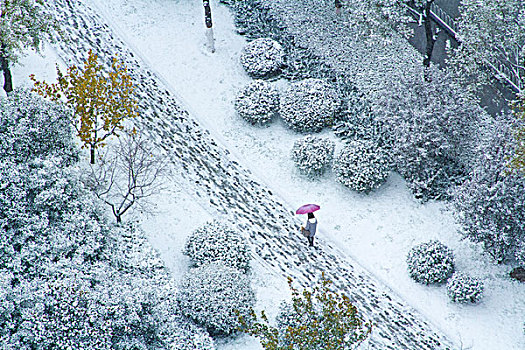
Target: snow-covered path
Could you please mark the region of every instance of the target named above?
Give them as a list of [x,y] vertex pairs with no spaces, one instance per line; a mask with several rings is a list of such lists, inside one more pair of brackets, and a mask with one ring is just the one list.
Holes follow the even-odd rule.
[[309,285],[323,270],[337,287],[351,297],[364,314],[376,324],[370,343],[374,349],[441,349],[450,348],[450,342],[423,319],[420,314],[408,306],[390,290],[349,258],[341,254],[336,248],[325,242],[318,249],[306,251],[302,239],[296,234],[297,222],[279,198],[264,186],[206,131],[189,114],[157,74],[152,72],[147,63],[118,38],[100,16],[81,1],[56,0],[48,2],[49,6],[56,6],[56,13],[67,23],[63,29],[72,39],[67,43],[59,45],[58,52],[62,59],[69,63],[82,64],[87,50],[92,49],[102,58],[107,59],[118,53],[130,69],[136,84],[143,113],[136,123],[141,130],[148,130],[156,143],[172,156],[174,166],[178,171],[180,181],[204,203],[217,211],[226,214],[240,231],[250,237],[255,253],[268,268],[280,270],[284,276],[290,276],[303,285]]

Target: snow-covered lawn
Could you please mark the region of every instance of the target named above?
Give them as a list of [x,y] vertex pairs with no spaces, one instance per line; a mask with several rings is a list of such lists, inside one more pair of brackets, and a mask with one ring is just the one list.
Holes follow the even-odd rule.
[[[179,96],[196,119],[204,126],[248,168],[292,209],[309,202],[320,204],[322,208],[317,214],[320,224],[319,237],[331,242],[370,271],[460,345],[476,350],[525,349],[525,286],[508,278],[509,267],[496,265],[474,244],[461,240],[451,213],[442,202],[432,202],[422,205],[414,199],[399,176],[392,174],[386,184],[368,196],[355,193],[336,183],[331,173],[318,182],[309,181],[298,174],[289,155],[293,142],[301,136],[289,131],[280,120],[267,128],[252,127],[235,115],[233,101],[237,92],[250,80],[237,60],[246,40],[235,33],[231,16],[227,8],[212,0],[212,10],[216,40],[216,52],[212,55],[205,48],[202,2],[177,0],[88,0],[95,4],[120,33]],[[180,252],[186,236],[195,228],[215,215],[211,208],[199,205],[177,181],[173,181],[169,190],[157,197],[158,211],[156,215],[142,218],[144,228],[177,280],[184,272],[188,262]],[[437,238],[455,251],[456,269],[482,279],[486,288],[484,297],[478,305],[459,305],[449,302],[444,287],[427,287],[413,283],[406,271],[405,256],[412,245]],[[254,286],[257,290],[258,308],[270,309],[270,316],[274,315],[280,300],[288,295],[285,279],[278,275],[268,276],[268,271],[254,262]],[[54,67],[57,57],[52,50],[46,48],[43,59],[31,54],[14,71],[15,84],[29,84],[28,75],[33,72],[41,79],[54,80]],[[220,349],[261,349],[257,341],[245,336],[228,343],[220,344]],[[336,150],[342,145],[328,130],[322,133],[338,143]],[[276,81],[277,88],[285,89],[286,81]]]

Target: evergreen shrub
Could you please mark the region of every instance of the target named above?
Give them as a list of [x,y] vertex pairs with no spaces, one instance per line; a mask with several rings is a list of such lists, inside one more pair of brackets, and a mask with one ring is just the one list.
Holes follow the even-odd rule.
[[463,235],[471,240],[482,244],[486,252],[499,262],[516,260],[520,263],[525,263],[525,179],[522,174],[512,171],[509,166],[509,162],[517,145],[514,139],[515,127],[520,124],[510,115],[503,115],[491,121],[481,133],[488,135],[477,147],[477,157],[469,178],[456,188],[453,199],[457,221],[461,224]]
[[483,283],[479,280],[475,278],[469,276],[463,273],[456,272],[447,282],[447,294],[451,301],[459,303],[475,303],[479,301],[483,295],[484,287]]
[[376,145],[373,141],[353,141],[346,145],[336,157],[333,167],[337,181],[355,191],[367,193],[379,187],[385,182],[388,177],[390,169],[388,156],[384,149]]
[[439,284],[445,282],[453,273],[455,268],[453,251],[440,242],[434,240],[414,246],[409,252],[406,259],[409,273],[412,278],[419,283],[427,284]]
[[267,82],[260,80],[255,80],[244,87],[237,96],[235,102],[235,108],[238,114],[246,121],[253,125],[265,125],[269,124],[278,111],[279,105],[279,96],[277,91]]
[[73,134],[70,122],[71,114],[67,109],[60,105],[46,101],[36,94],[24,89],[16,89],[6,98],[0,99],[0,148],[0,160],[9,160],[15,162],[26,162],[33,158],[60,155],[67,164],[78,159],[78,151],[75,146],[72,139]]
[[314,132],[319,132],[324,128],[332,125],[340,106],[340,102],[335,89],[323,80],[319,79],[310,78],[292,84],[286,92],[281,95],[280,102],[280,112],[281,116],[285,122],[292,130],[303,133]]
[[335,145],[334,142],[328,139],[310,135],[295,141],[292,150],[292,158],[300,172],[310,177],[316,177],[324,174],[331,164],[333,157]]
[[216,336],[230,335],[236,332],[240,324],[237,313],[242,316],[249,317],[250,309],[255,305],[255,296],[247,276],[236,269],[230,268],[221,263],[211,263],[204,266],[191,269],[183,278],[180,284],[180,288],[176,296],[177,301],[182,313],[200,325],[206,328],[211,335]]
[[255,78],[265,78],[277,74],[284,63],[284,51],[281,45],[275,40],[268,38],[259,38],[247,44],[244,48],[240,58],[241,64],[249,75]]
[[237,269],[243,272],[248,271],[250,264],[250,253],[245,238],[226,224],[217,220],[213,220],[203,225],[192,232],[186,241],[183,252],[191,259],[194,266],[197,267],[214,262],[220,262],[229,267]]

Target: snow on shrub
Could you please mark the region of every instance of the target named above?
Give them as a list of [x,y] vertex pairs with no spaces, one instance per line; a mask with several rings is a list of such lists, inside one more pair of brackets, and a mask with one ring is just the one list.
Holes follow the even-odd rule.
[[344,111],[341,118],[339,118],[333,128],[335,134],[344,140],[350,141],[357,140],[370,140],[382,145],[387,143],[389,140],[389,136],[386,129],[374,114],[369,105],[367,105],[367,101],[356,93],[347,96],[348,100]]
[[287,91],[281,95],[280,102],[280,113],[283,119],[290,128],[298,132],[320,132],[324,127],[331,126],[333,122],[340,103],[337,93],[329,84],[320,79],[314,79],[312,78],[303,80],[299,82],[293,83]]
[[241,64],[250,76],[260,78],[267,77],[278,72],[283,65],[284,61],[284,51],[279,43],[272,39],[268,38],[260,38],[248,43],[244,48],[240,58]]
[[46,101],[37,95],[25,89],[16,89],[6,98],[0,99],[0,153],[0,161],[7,158],[15,162],[26,162],[32,158],[60,154],[65,161],[69,162],[77,159],[77,152],[72,139],[72,128],[70,122],[70,112],[60,105]]
[[158,254],[151,246],[140,228],[133,225],[114,227],[106,222],[106,211],[101,202],[82,185],[76,153],[72,140],[68,122],[62,114],[54,114],[55,107],[30,94],[15,92],[6,99],[0,99],[0,209],[0,298],[0,329],[2,349],[39,349],[43,348],[78,349],[154,349],[162,344],[172,350],[214,350],[213,342],[205,330],[193,324],[179,334],[180,327],[173,322],[173,314],[187,323],[188,319],[179,312],[171,279]]
[[515,142],[514,133],[516,120],[510,115],[504,115],[492,120],[484,134],[490,135],[477,148],[478,157],[473,167],[470,178],[457,188],[453,201],[456,211],[456,217],[462,228],[462,233],[471,240],[482,244],[486,252],[499,262],[506,260],[525,260],[525,180],[522,175],[510,171],[508,164],[509,158],[514,155]]
[[452,187],[464,181],[468,171],[468,167],[479,133],[478,123],[488,115],[463,87],[458,86],[447,72],[431,69],[432,81],[423,80],[420,74],[408,75],[405,79],[389,80],[379,94],[374,92],[374,98],[370,99],[375,118],[383,127],[388,128],[393,160],[397,170],[417,198],[423,200],[448,198]]
[[244,87],[237,96],[235,102],[235,108],[238,114],[245,120],[253,125],[265,125],[269,123],[278,111],[279,105],[279,99],[278,92],[267,82],[260,80],[255,80]]
[[249,268],[250,258],[250,253],[245,238],[235,231],[228,225],[220,221],[214,220],[205,224],[193,231],[186,241],[184,248],[184,253],[192,259],[193,264],[197,267],[213,262],[223,262],[226,266],[246,272]]
[[475,278],[469,276],[463,273],[456,272],[452,276],[447,283],[447,294],[451,301],[461,303],[475,303],[481,299],[484,290],[484,286],[482,282]]
[[453,252],[447,247],[438,241],[431,241],[414,246],[408,253],[407,258],[408,271],[411,277],[416,281],[425,284],[443,283],[451,276],[454,271],[454,259]]
[[334,150],[335,146],[334,142],[326,138],[322,138],[309,135],[301,139],[295,141],[292,151],[292,158],[300,172],[310,177],[313,177],[322,175],[330,165],[333,158]]
[[229,335],[236,332],[239,324],[237,312],[246,319],[249,319],[250,309],[255,303],[255,295],[247,276],[236,269],[230,268],[221,263],[212,263],[207,265],[191,269],[181,280],[180,287],[176,297],[182,313],[208,330],[211,335]]
[[367,193],[374,189],[378,188],[381,184],[385,182],[389,174],[389,164],[388,157],[384,149],[376,145],[373,141],[354,141],[345,146],[335,160],[333,167],[337,181],[346,186],[356,191]]
[[[214,350],[216,349],[214,340],[204,328],[195,324],[193,321],[182,315],[179,311],[177,302],[175,300],[175,310],[170,308],[160,308],[161,318],[162,322],[160,322],[158,334],[164,344],[169,344],[166,350]],[[172,295],[168,295],[166,299],[173,300]]]

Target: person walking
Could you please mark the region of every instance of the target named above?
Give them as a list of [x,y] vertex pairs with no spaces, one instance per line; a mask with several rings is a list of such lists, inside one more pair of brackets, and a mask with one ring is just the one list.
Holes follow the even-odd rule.
[[304,236],[308,238],[309,246],[313,246],[314,238],[316,232],[317,226],[317,220],[312,212],[319,210],[320,206],[316,204],[305,204],[300,207],[296,210],[296,214],[308,214],[308,218],[305,227],[301,226],[301,231]]
[[314,237],[316,232],[317,224],[318,223],[313,213],[309,212],[311,213],[308,213],[308,218],[305,226],[305,230],[309,231],[309,235],[307,237],[309,244],[309,246],[314,246]]

